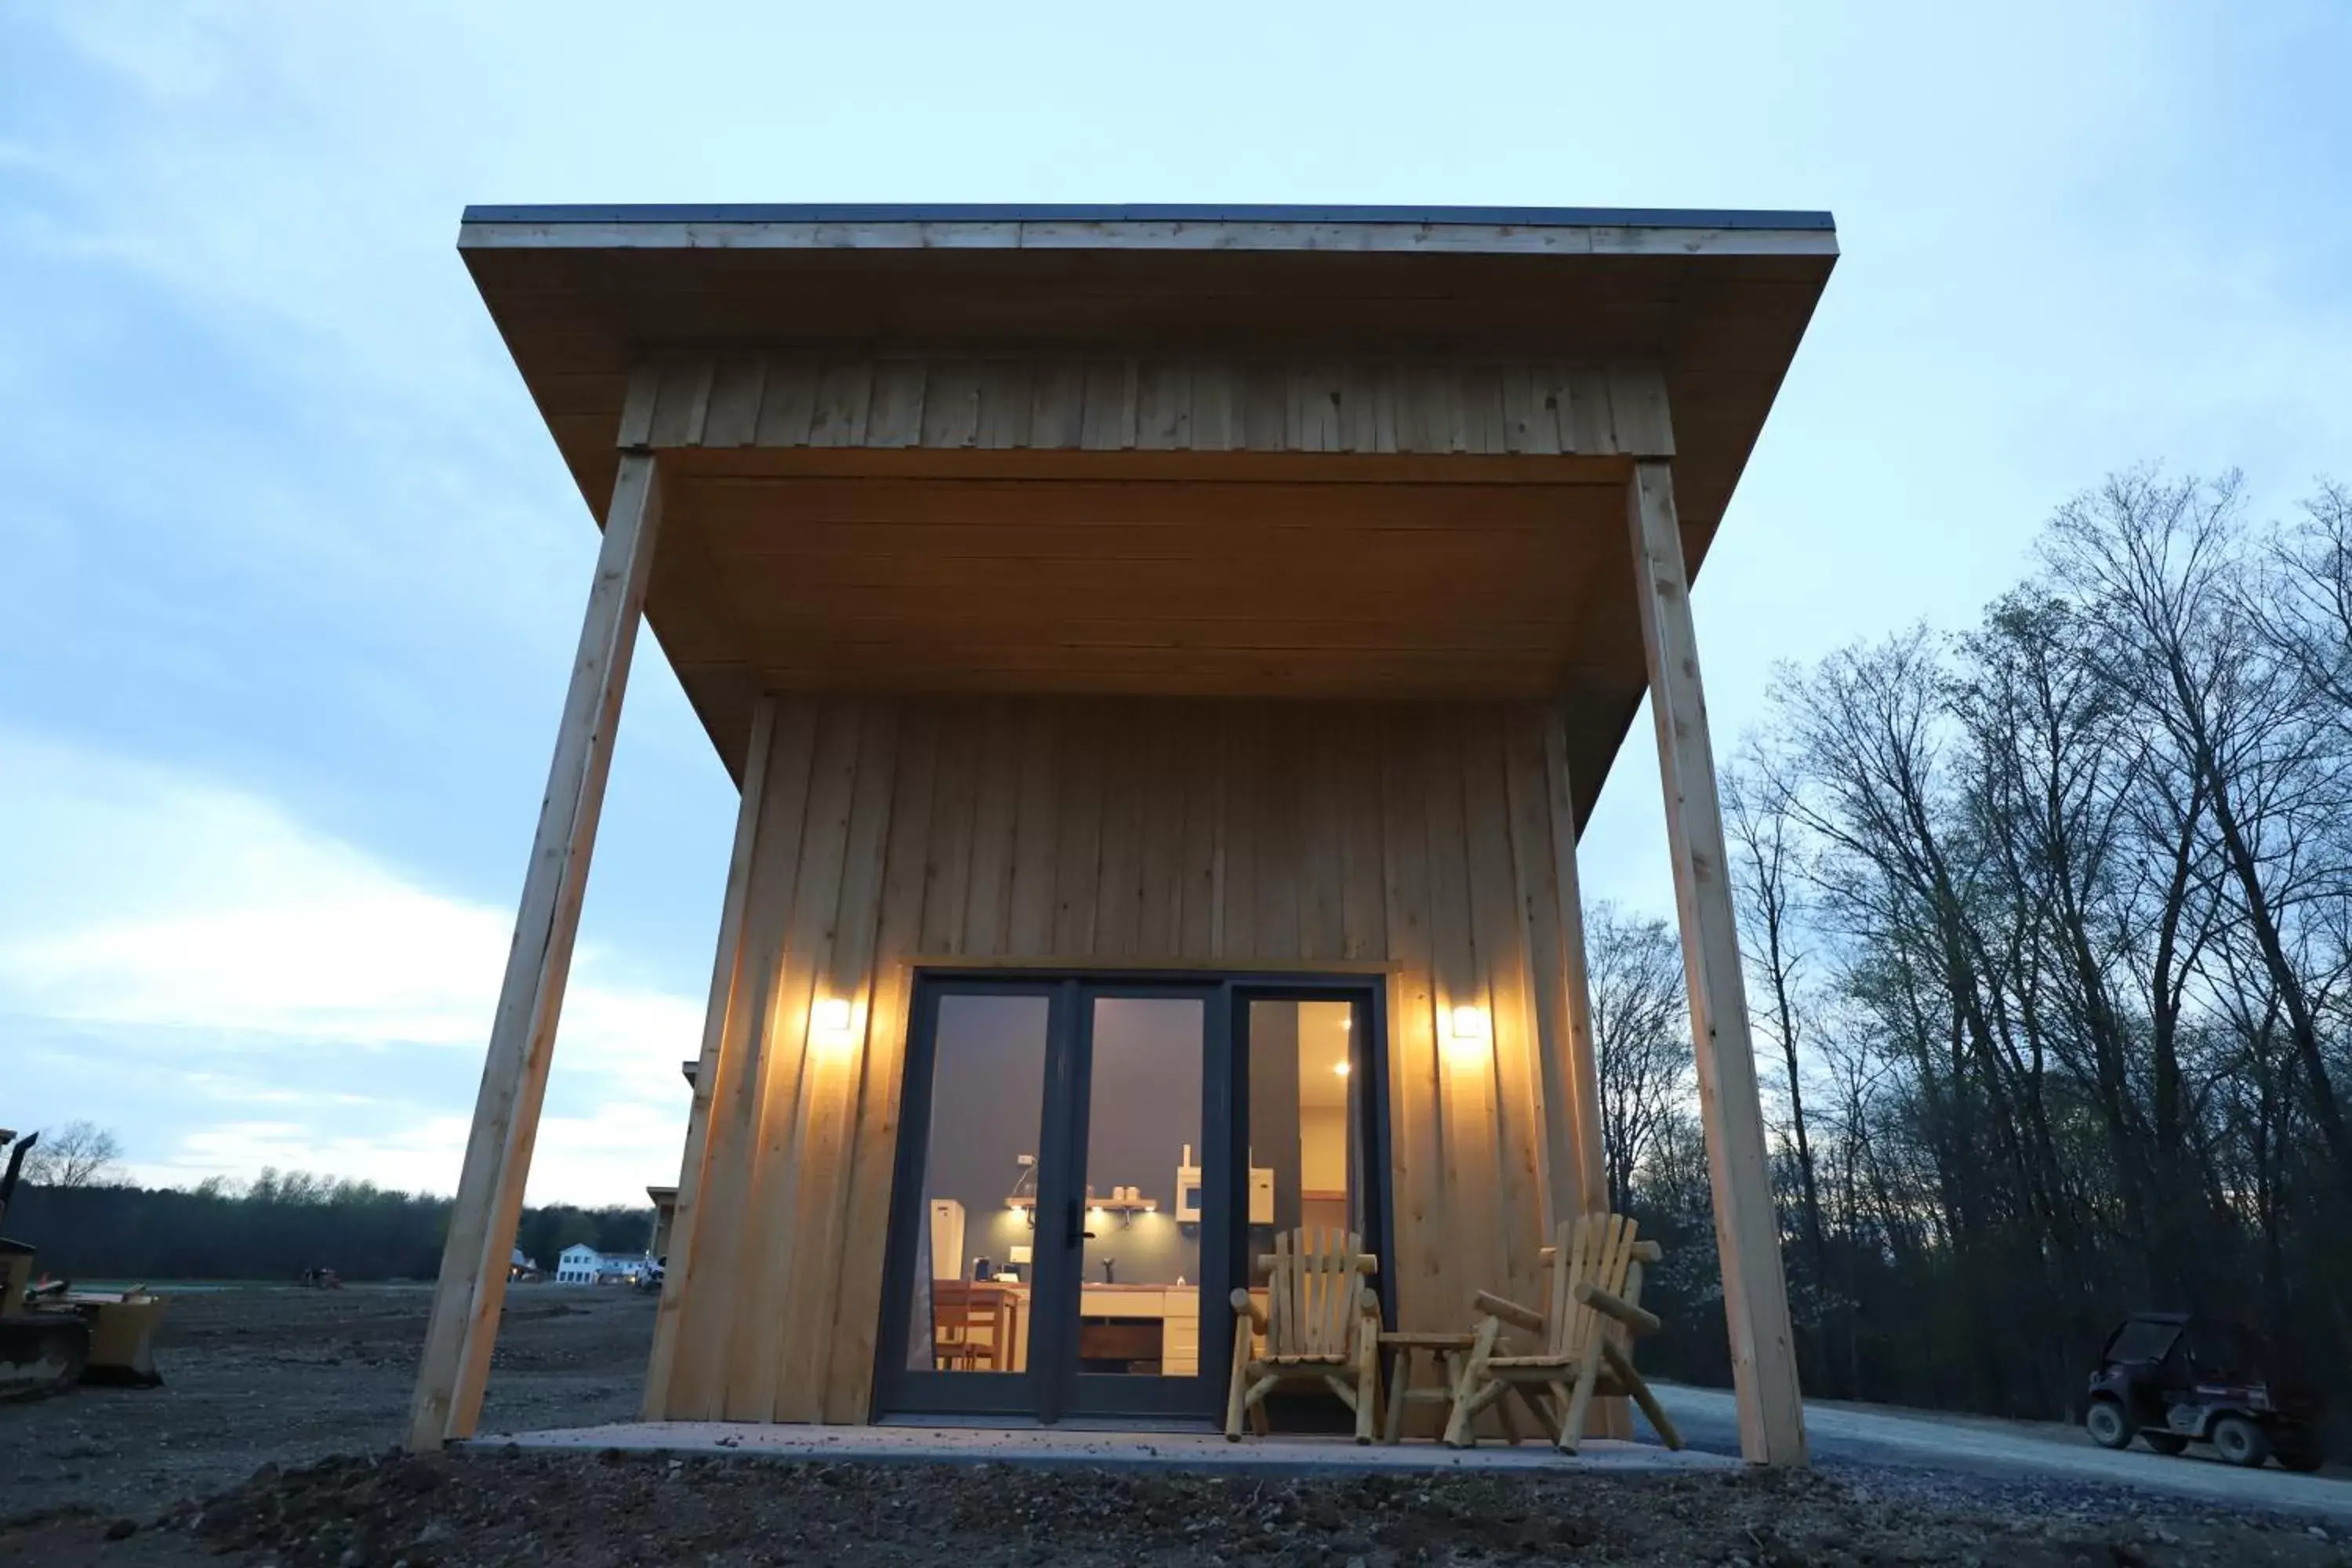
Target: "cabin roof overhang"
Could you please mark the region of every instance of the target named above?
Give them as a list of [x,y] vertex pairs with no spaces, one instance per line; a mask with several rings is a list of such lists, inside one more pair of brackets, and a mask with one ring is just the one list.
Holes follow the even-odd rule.
[[[751,698],[763,684],[1204,695],[1565,697],[1580,823],[1637,709],[1645,680],[1631,594],[1604,591],[1612,572],[1631,582],[1621,492],[1631,456],[1672,454],[1685,558],[1696,571],[1838,254],[1832,220],[1824,213],[1542,208],[763,205],[469,206],[458,247],[593,512],[602,517],[625,444],[633,372],[677,357],[871,355],[1212,358],[1247,363],[1636,367],[1661,379],[1672,435],[1568,451],[1566,432],[1539,457],[1509,447],[1303,452],[1085,450],[854,450],[692,441],[665,458],[674,478],[647,616],[730,769],[740,767]],[[973,658],[993,622],[940,635],[937,550],[942,529],[985,514],[1003,531],[950,574],[982,593],[994,570],[1023,593],[1022,625],[1068,616],[1063,670]],[[1126,631],[1100,647],[1086,639],[1135,618],[1118,583],[1174,594],[1216,560],[1291,588],[1313,647],[1265,649],[1264,605],[1222,633],[1188,609],[1139,654]],[[1334,566],[1328,597],[1300,591],[1281,560],[1235,558],[1234,538],[1294,519],[1292,480],[1324,485],[1323,524],[1364,519],[1356,533],[1324,532],[1300,559]],[[1203,555],[1189,567],[1138,531],[1094,528],[1114,506],[1172,529],[1198,515]],[[1121,542],[1100,592],[1049,552],[1079,537]],[[1513,609],[1532,576],[1559,583],[1549,605]],[[835,548],[858,527],[902,556],[886,571],[877,543]],[[766,515],[799,520],[789,540],[759,524]],[[893,647],[887,626],[927,628]]]

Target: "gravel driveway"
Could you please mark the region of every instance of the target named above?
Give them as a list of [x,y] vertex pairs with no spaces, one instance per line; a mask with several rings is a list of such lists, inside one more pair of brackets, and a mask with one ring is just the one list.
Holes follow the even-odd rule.
[[[2099,1448],[2077,1428],[2049,1424],[1908,1415],[1874,1408],[1807,1402],[1806,1423],[1812,1458],[1822,1468],[1884,1467],[1932,1469],[2012,1479],[2064,1479],[2237,1508],[2307,1515],[2352,1525],[2352,1484],[2336,1473],[2305,1476],[2273,1468],[2252,1470],[2225,1465],[2198,1447],[2174,1458],[2137,1447],[2120,1452]],[[1727,1391],[1659,1384],[1655,1392],[1693,1447],[1737,1455],[1738,1447],[1732,1395]]]

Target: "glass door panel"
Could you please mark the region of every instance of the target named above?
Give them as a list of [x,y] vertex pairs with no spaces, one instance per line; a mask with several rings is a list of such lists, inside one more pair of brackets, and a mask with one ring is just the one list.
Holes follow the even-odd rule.
[[[1245,1256],[1252,1296],[1264,1307],[1267,1289],[1255,1261],[1275,1251],[1276,1236],[1305,1226],[1353,1232],[1378,1257],[1384,1252],[1366,1163],[1371,1142],[1368,1101],[1378,1091],[1370,1050],[1369,1010],[1353,998],[1316,999],[1259,996],[1247,1001],[1244,1047],[1247,1090]],[[1345,1431],[1352,1418],[1333,1400],[1276,1394],[1275,1420],[1286,1430]]]
[[914,1264],[904,1365],[908,1372],[994,1378],[1026,1373],[1030,1364],[1037,1176],[1049,1037],[1050,997],[1046,994],[945,994],[939,997],[920,1176],[921,1206],[914,1226]]
[[875,1404],[879,1413],[1213,1420],[1223,1403],[1234,1320],[1225,1301],[1235,1284],[1264,1289],[1254,1266],[1280,1228],[1323,1225],[1354,1230],[1382,1253],[1384,1141],[1376,982],[1105,979],[1040,975],[918,980],[910,1023]]
[[1095,996],[1091,1002],[1085,1145],[1081,1277],[1076,1350],[1076,1370],[1084,1377],[1192,1379],[1199,1377],[1202,1272],[1199,1215],[1185,1220],[1179,1202],[1189,1181],[1197,1204],[1202,1142],[1206,1004],[1199,997]]
[[1368,1077],[1360,1069],[1356,1006],[1349,1001],[1255,999],[1249,1005],[1247,1044],[1249,1083],[1249,1232],[1254,1251],[1269,1252],[1275,1234],[1305,1226],[1334,1227],[1366,1235],[1361,1097]]

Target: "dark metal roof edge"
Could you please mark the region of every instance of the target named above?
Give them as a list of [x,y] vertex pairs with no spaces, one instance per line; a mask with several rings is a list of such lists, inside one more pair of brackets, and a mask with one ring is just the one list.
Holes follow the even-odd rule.
[[1832,215],[1816,211],[1500,206],[1348,206],[1176,205],[819,204],[470,205],[463,212],[463,224],[578,225],[711,223],[830,224],[835,223],[1247,223],[1693,228],[1834,232]]

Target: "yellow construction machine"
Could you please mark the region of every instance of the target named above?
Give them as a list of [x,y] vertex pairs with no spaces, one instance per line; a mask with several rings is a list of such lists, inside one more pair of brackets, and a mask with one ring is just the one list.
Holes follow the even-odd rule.
[[[121,1291],[76,1291],[65,1284],[33,1281],[34,1248],[0,1235],[0,1400],[41,1397],[89,1382],[145,1387],[162,1383],[152,1356],[152,1338],[163,1309],[163,1300],[138,1286]],[[5,1172],[0,1172],[0,1219],[4,1221],[37,1133],[20,1137],[0,1129],[0,1152],[6,1153]]]

